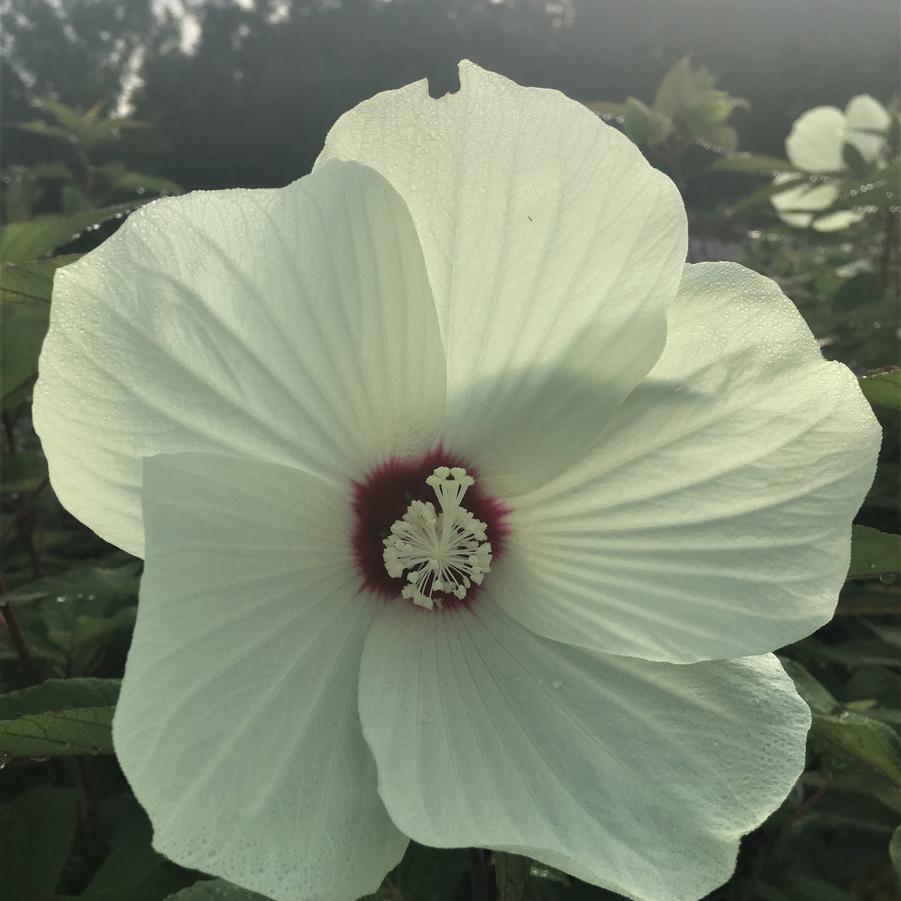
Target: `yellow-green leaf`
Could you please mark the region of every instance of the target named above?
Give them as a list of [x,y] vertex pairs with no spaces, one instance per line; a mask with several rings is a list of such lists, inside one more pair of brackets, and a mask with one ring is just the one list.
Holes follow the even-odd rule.
[[121,217],[144,201],[133,201],[128,203],[90,210],[85,210],[70,214],[47,214],[25,221],[9,223],[0,230],[0,263],[21,263],[37,259],[74,240],[84,231],[115,217]]
[[69,254],[48,259],[19,264],[13,263],[0,263],[0,304],[9,304],[32,303],[49,304],[51,298],[53,279],[56,270],[79,259],[81,254]]

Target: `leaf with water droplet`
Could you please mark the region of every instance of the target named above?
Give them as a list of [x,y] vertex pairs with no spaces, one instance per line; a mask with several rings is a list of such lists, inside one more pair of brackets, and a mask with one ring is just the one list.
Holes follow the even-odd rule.
[[43,757],[112,752],[111,723],[119,689],[119,680],[81,678],[65,680],[49,680],[37,686],[0,696],[0,755],[8,757]]
[[79,564],[57,573],[28,583],[7,593],[6,600],[14,604],[27,604],[51,598],[62,604],[77,595],[86,596],[92,600],[130,599],[136,597],[141,567],[141,562],[121,555],[114,555],[96,562]]
[[38,216],[29,220],[9,223],[0,230],[0,263],[24,263],[44,256],[75,239],[85,230],[128,212],[146,201],[136,200],[129,203],[95,209],[83,210],[69,214],[50,214]]
[[856,525],[852,528],[852,550],[848,578],[876,577],[885,574],[895,574],[901,572],[901,535],[881,532],[872,528]]
[[860,377],[859,381],[861,389],[872,405],[901,411],[901,368],[896,367],[876,372]]

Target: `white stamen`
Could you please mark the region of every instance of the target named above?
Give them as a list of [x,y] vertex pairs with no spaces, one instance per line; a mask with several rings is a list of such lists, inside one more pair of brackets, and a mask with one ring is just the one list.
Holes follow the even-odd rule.
[[413,501],[402,518],[391,525],[390,536],[384,539],[383,559],[389,575],[396,578],[406,574],[407,583],[400,594],[415,604],[429,609],[442,605],[441,594],[448,594],[462,600],[473,583],[481,585],[484,575],[489,572],[492,558],[490,543],[486,539],[486,525],[460,506],[461,499],[475,480],[462,468],[437,467],[426,480],[437,496],[440,513],[431,502]]

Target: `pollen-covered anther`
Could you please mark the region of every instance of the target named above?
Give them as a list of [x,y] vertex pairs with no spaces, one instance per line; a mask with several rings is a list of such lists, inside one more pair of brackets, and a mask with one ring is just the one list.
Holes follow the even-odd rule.
[[407,582],[400,594],[415,604],[429,609],[443,605],[443,596],[450,595],[459,600],[464,598],[473,583],[479,585],[490,568],[492,558],[491,545],[487,540],[485,524],[460,505],[467,490],[475,480],[462,468],[440,466],[425,480],[437,496],[438,510],[432,502],[416,500],[412,501],[401,519],[392,524],[389,536],[384,539],[383,559],[388,574],[395,578],[406,577]]

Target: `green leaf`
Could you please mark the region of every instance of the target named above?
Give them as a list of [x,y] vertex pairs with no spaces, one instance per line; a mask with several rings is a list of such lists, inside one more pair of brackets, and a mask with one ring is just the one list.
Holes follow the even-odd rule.
[[853,174],[863,173],[867,171],[868,163],[856,145],[850,142],[845,142],[842,148],[842,153],[843,161],[848,170]]
[[690,58],[686,56],[677,62],[667,73],[661,82],[654,104],[655,112],[664,118],[681,124],[682,129],[697,141],[720,149],[728,153],[734,153],[738,145],[738,133],[727,123],[735,108],[747,106],[747,102],[715,87],[715,77],[704,67],[692,68]]
[[94,205],[83,189],[76,185],[65,185],[62,189],[60,195],[60,203],[62,211],[67,214],[72,214],[81,212],[91,210]]
[[0,462],[2,469],[0,476],[0,493],[11,493],[33,491],[47,476],[47,463],[42,454],[35,452],[26,452],[13,455],[4,455]]
[[49,306],[34,304],[1,304],[0,309],[0,387],[2,391],[1,409],[9,409],[17,405],[29,393],[31,384],[36,376],[37,362],[49,322]]
[[183,189],[178,183],[165,178],[132,171],[126,171],[111,179],[110,186],[115,189],[122,190],[132,190],[141,193],[149,192],[154,194],[167,195],[180,194]]
[[891,368],[860,377],[859,383],[864,394],[868,401],[873,405],[895,410],[901,410],[901,368]]
[[[888,784],[879,773],[866,766],[847,757],[828,753],[828,749],[820,749],[821,757],[820,766],[817,771],[808,770],[800,776],[804,783],[815,788],[826,788],[846,796],[862,796],[888,808],[901,816],[901,790]],[[811,736],[810,746],[815,747],[815,742]]]
[[[42,98],[40,106],[57,121],[59,128],[46,126],[54,131],[59,131],[68,138],[86,147],[105,142],[118,140],[121,131],[126,129],[144,127],[144,123],[128,118],[99,118],[102,104],[98,104],[83,113],[58,101]],[[46,123],[28,123],[28,125],[38,126]]]
[[[885,721],[880,712],[883,707],[901,716],[901,674],[886,667],[864,665],[854,671],[842,691],[848,707]],[[901,637],[901,629],[895,628],[894,635],[890,629],[885,633],[887,637],[893,637],[896,648]]]
[[676,62],[666,73],[660,83],[653,105],[654,111],[668,118],[672,119],[692,96],[694,81],[691,65],[691,55],[686,55]]
[[49,307],[54,275],[57,269],[78,259],[78,255],[67,255],[44,261],[38,261],[22,264],[8,263],[0,264],[0,356],[0,386],[2,390],[2,409],[11,409],[27,397],[36,374],[38,357],[49,324]]
[[498,894],[498,901],[522,901],[531,870],[531,860],[522,856],[505,852],[497,851],[493,853]]
[[73,138],[65,129],[55,126],[41,120],[33,120],[27,122],[13,123],[13,127],[18,130],[71,143]]
[[670,124],[668,120],[662,117],[639,100],[629,97],[624,105],[623,122],[623,130],[632,141],[640,146],[649,147],[662,143],[666,138],[670,128]]
[[901,667],[901,657],[895,648],[881,641],[862,639],[853,639],[833,645],[826,644],[811,637],[806,639],[800,649],[804,655],[817,660],[838,663],[847,668],[853,669],[862,665]]
[[76,796],[74,790],[41,785],[20,795],[13,803],[0,807],[0,897],[9,901],[50,898],[55,890],[69,853],[76,829]]
[[239,887],[220,879],[212,879],[198,882],[169,896],[165,901],[268,901],[266,897]]
[[469,870],[470,862],[469,852],[465,849],[439,849],[426,847],[411,841],[402,861],[388,876],[379,891],[370,897],[369,901],[436,901],[454,901],[458,898],[460,886]]
[[195,877],[175,867],[148,845],[114,847],[83,893],[77,897],[80,901],[163,901],[193,881]]
[[87,118],[72,108],[61,102],[45,98],[40,101],[41,108],[48,112],[58,123],[63,128],[74,135],[79,136],[81,132],[88,124]]
[[901,625],[889,625],[884,623],[871,621],[864,621],[864,625],[878,637],[883,641],[896,647],[901,648]]
[[74,262],[80,258],[81,254],[69,254],[55,257],[51,259],[18,264],[14,263],[0,263],[0,304],[49,304],[51,299],[53,280],[57,269]]
[[883,777],[896,787],[901,787],[901,738],[890,726],[862,714],[845,710],[837,714],[815,714],[811,731],[811,738],[815,745],[860,762]]
[[851,895],[831,883],[821,879],[796,873],[788,873],[785,884],[781,887],[787,890],[787,897],[794,901],[854,901]]
[[24,585],[8,593],[6,599],[9,603],[22,604],[53,598],[64,600],[86,598],[102,600],[136,596],[142,563],[138,560],[130,559],[125,563],[113,566],[84,563],[69,568],[55,575],[47,576]]
[[109,616],[97,616],[78,614],[71,616],[61,615],[70,612],[61,604],[54,604],[45,609],[58,615],[54,617],[48,630],[47,638],[56,647],[62,650],[68,655],[72,655],[89,647],[106,642],[117,632],[130,632],[134,626],[136,614],[136,606],[125,606]]
[[71,214],[46,214],[26,221],[8,223],[0,232],[0,263],[22,263],[47,255],[55,249],[74,240],[83,232],[113,218],[123,216],[144,201],[132,202],[91,210],[86,210]]
[[724,152],[730,154],[736,152],[738,145],[738,134],[736,130],[730,126],[723,124],[696,131],[696,138],[704,143]]
[[112,753],[112,742],[110,728],[120,685],[118,680],[87,678],[62,680],[53,679],[33,687],[0,696],[0,756],[42,757],[81,754]]
[[799,695],[808,705],[814,713],[820,713],[829,714],[836,710],[838,703],[825,687],[808,672],[802,665],[791,659],[779,658],[783,667],[794,682]]
[[107,142],[117,141],[123,130],[146,128],[146,123],[129,118],[114,118],[103,120],[92,125],[85,133],[81,140],[87,146]]
[[848,578],[863,578],[901,572],[901,535],[886,533],[865,526],[853,525],[852,533],[851,559]]

